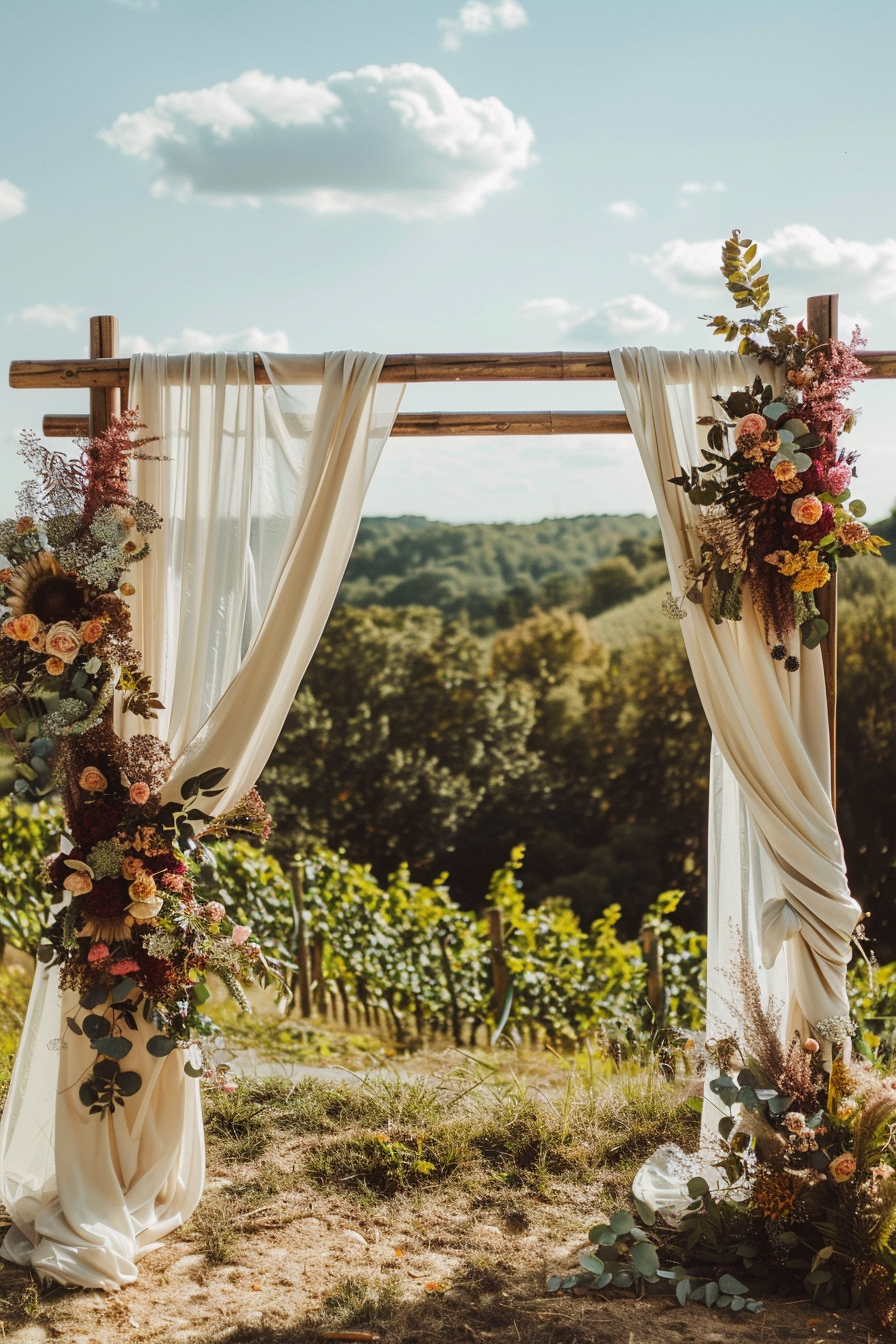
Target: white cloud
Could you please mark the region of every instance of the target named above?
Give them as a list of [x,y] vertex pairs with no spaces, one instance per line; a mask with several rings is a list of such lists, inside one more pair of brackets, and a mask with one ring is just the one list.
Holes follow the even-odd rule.
[[315,82],[248,71],[234,80],[207,88],[158,96],[150,108],[120,115],[99,137],[124,154],[161,163],[153,194],[171,194],[181,201],[197,196],[221,205],[240,201],[258,206],[266,196],[320,214],[372,211],[405,220],[474,213],[492,193],[515,186],[515,175],[532,163],[532,128],[524,118],[515,116],[497,97],[465,98],[437,71],[411,62],[387,67],[372,65]]
[[26,193],[7,179],[1,179],[0,184],[0,220],[5,220],[23,214],[26,209]]
[[154,343],[141,336],[121,336],[120,349],[123,356],[141,353],[156,353],[160,354],[201,352],[261,350],[277,353],[289,352],[289,337],[282,331],[266,332],[256,327],[250,327],[240,331],[214,336],[197,329],[184,328],[179,336],[168,337]]
[[[759,254],[771,274],[772,288],[798,288],[805,293],[808,285],[820,292],[849,290],[851,302],[861,301],[877,303],[896,297],[896,239],[889,238],[875,244],[839,238],[830,239],[813,225],[791,224],[775,230],[766,241],[758,243]],[[722,239],[691,243],[678,239],[663,244],[654,254],[633,256],[674,292],[707,295],[719,293]]]
[[642,208],[633,201],[625,200],[614,202],[607,206],[607,212],[625,220],[631,220],[644,212]]
[[697,181],[690,181],[682,184],[679,189],[679,205],[686,207],[694,197],[709,194],[724,193],[726,189],[724,183],[717,181],[710,183],[704,183]]
[[459,49],[464,36],[483,36],[499,31],[511,30],[529,24],[525,8],[515,0],[499,0],[495,3],[487,3],[483,0],[467,0],[455,19],[439,19],[438,23],[443,32],[442,45],[446,50],[455,51]]
[[634,255],[632,259],[645,265],[655,277],[664,282],[673,292],[695,294],[712,294],[718,291],[718,284],[706,283],[718,274],[720,266],[722,239],[691,243],[678,239],[663,244],[655,253],[648,255]]
[[524,312],[546,315],[554,320],[561,335],[580,341],[603,340],[609,338],[638,338],[662,335],[672,329],[671,316],[666,310],[643,295],[629,294],[606,302],[596,308],[588,308],[570,302],[562,298],[550,298],[531,301],[522,306]]
[[50,327],[59,326],[71,330],[77,330],[80,325],[79,319],[86,309],[65,304],[52,305],[43,303],[39,303],[22,309],[20,313],[12,315],[9,320],[16,317],[23,321],[37,323],[41,325]]

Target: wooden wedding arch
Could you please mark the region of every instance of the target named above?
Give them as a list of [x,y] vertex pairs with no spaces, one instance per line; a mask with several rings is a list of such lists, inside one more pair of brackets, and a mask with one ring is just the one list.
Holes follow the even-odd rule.
[[[116,316],[91,317],[89,358],[76,360],[13,361],[10,366],[10,387],[26,389],[76,388],[90,391],[90,415],[45,415],[42,433],[49,437],[88,437],[102,432],[120,411],[122,391],[127,395],[130,360],[119,356],[119,328]],[[386,356],[380,382],[404,382],[615,381],[609,352],[552,352],[544,353],[418,354]],[[433,412],[398,414],[392,436],[471,436],[581,434],[629,434],[631,430],[625,411],[443,413]],[[820,606],[830,628],[821,646],[825,673],[832,768],[832,796],[836,790],[835,768],[837,675],[836,586],[833,581],[820,591]],[[838,295],[811,296],[807,301],[807,325],[825,342],[838,332]],[[871,351],[862,354],[870,379],[896,379],[896,351]],[[269,382],[260,354],[254,354],[255,382]]]

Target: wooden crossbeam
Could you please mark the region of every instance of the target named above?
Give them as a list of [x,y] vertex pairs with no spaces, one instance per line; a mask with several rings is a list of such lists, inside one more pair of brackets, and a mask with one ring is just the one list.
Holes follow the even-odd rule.
[[[392,437],[492,436],[526,435],[631,434],[631,429],[625,412],[595,412],[581,411],[563,412],[542,411],[538,412],[472,413],[423,412],[399,414],[393,426]],[[74,414],[44,416],[42,428],[44,437],[89,438],[89,416]]]
[[[554,352],[550,353],[388,355],[379,381],[389,383],[477,381],[614,381],[609,352],[576,353]],[[10,363],[9,386],[20,389],[61,388],[84,389],[113,388],[128,389],[130,360],[121,357],[72,360],[20,360]],[[896,351],[864,351],[861,357],[869,379],[896,379]],[[261,355],[255,354],[255,378],[257,383],[268,383]]]

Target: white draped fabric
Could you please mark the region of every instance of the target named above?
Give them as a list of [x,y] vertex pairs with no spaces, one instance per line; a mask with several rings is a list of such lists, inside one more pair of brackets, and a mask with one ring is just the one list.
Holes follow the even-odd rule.
[[[265,356],[271,387],[255,387],[252,354],[136,355],[130,363],[130,403],[162,443],[149,449],[167,460],[135,463],[134,491],[157,506],[165,521],[150,556],[133,575],[137,593],[131,602],[136,641],[166,709],[152,728],[171,743],[175,763],[170,786],[216,765],[230,768],[214,810],[225,811],[254,785],[276,739],[331,609],[357,532],[364,496],[404,391],[400,385],[377,386],[383,356],[343,352],[317,356]],[[198,1083],[184,1075],[180,1052],[155,1060],[136,1041],[132,1057],[143,1079],[142,1089],[111,1117],[90,1116],[78,1099],[77,1085],[96,1059],[84,1038],[65,1033],[64,1019],[76,1002],[71,992],[60,995],[57,974],[39,966],[0,1130],[0,1196],[14,1220],[1,1254],[62,1283],[114,1290],[135,1280],[137,1261],[190,1215],[202,1194],[204,1151]],[[125,725],[131,732],[147,730],[142,721]]]
[[[830,796],[830,758],[821,650],[799,650],[801,668],[794,674],[770,658],[762,626],[745,589],[742,621],[714,624],[705,608],[688,603],[681,627],[695,682],[714,737],[710,795],[708,1025],[710,1032],[734,1026],[737,1008],[731,970],[744,937],[753,964],[785,1007],[784,1032],[809,1032],[821,1019],[848,1014],[845,980],[852,932],[861,912],[849,893],[842,848]],[[705,352],[667,353],[647,348],[612,351],[614,372],[653,493],[676,597],[683,593],[682,564],[699,558],[700,542],[693,528],[702,511],[669,479],[701,461],[696,417],[713,413],[711,397],[751,383],[759,370],[768,382],[770,367],[737,355]]]

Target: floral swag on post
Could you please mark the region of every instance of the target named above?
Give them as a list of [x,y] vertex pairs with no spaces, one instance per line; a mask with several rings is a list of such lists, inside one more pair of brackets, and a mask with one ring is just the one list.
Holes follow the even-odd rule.
[[[697,424],[708,427],[705,463],[672,479],[706,512],[694,527],[701,544],[700,561],[685,564],[686,598],[700,604],[708,587],[712,620],[741,620],[743,581],[748,580],[752,601],[762,619],[772,657],[796,672],[800,658],[788,648],[790,636],[798,629],[805,648],[815,648],[829,631],[816,602],[817,593],[829,582],[840,560],[863,552],[878,555],[886,540],[873,535],[862,521],[866,505],[850,496],[856,452],[840,450],[840,435],[853,429],[856,416],[844,403],[855,383],[865,379],[865,368],[856,353],[864,344],[857,327],[848,345],[836,339],[822,342],[800,322],[794,327],[779,308],[769,307],[768,275],[763,274],[756,243],[734,232],[723,246],[721,270],[738,309],[752,309],[758,316],[735,319],[719,316],[705,319],[715,332],[730,342],[740,337],[739,353],[771,361],[785,370],[786,388],[778,397],[759,375],[751,386],[714,399],[725,415],[700,417]],[[663,607],[672,618],[684,618],[684,606],[669,594]]]
[[128,464],[153,440],[133,438],[141,428],[136,412],[127,411],[74,460],[48,450],[30,433],[23,436],[22,453],[35,475],[19,492],[20,517],[0,523],[0,550],[8,566],[0,571],[0,600],[9,613],[0,628],[0,722],[16,760],[15,797],[33,801],[58,788],[63,798],[67,847],[45,861],[45,880],[61,899],[37,956],[45,965],[58,965],[61,987],[79,993],[79,1009],[67,1019],[66,1031],[88,1038],[97,1060],[80,1085],[80,1099],[94,1114],[110,1113],[142,1087],[141,1074],[120,1064],[133,1049],[138,1013],[157,1030],[146,1042],[147,1053],[160,1059],[179,1047],[187,1051],[185,1071],[196,1078],[206,1072],[200,1043],[215,1035],[215,1026],[199,1009],[209,996],[204,975],[213,971],[243,1007],[248,1007],[241,982],[280,978],[246,928],[230,922],[221,903],[198,898],[199,870],[211,865],[207,844],[237,831],[266,839],[271,823],[256,789],[224,816],[213,818],[199,804],[218,795],[227,769],[218,767],[184,783],[178,803],[160,799],[172,766],[168,744],[148,732],[125,739],[114,730],[113,709],[151,721],[161,706],[132,641],[130,611],[123,600],[136,590],[123,576],[150,553],[147,538],[163,524],[152,506],[128,493]]

